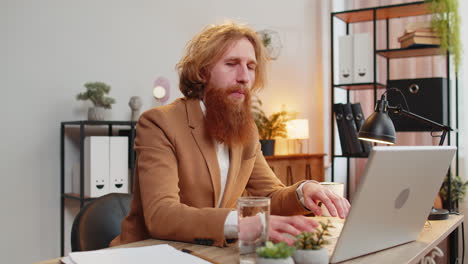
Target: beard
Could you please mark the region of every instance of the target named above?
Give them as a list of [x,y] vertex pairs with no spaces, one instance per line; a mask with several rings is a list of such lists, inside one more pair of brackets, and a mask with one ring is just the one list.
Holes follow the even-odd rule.
[[[206,113],[205,117],[207,130],[210,136],[219,141],[231,146],[247,143],[250,137],[254,123],[251,112],[251,97],[249,89],[241,85],[224,89],[213,87],[206,87],[208,88],[205,94],[204,101],[206,108]],[[242,101],[228,96],[232,93],[240,90],[244,91],[244,100]]]

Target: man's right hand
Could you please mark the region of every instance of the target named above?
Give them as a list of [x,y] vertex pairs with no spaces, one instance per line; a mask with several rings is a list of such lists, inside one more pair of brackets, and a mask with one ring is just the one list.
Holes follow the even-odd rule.
[[269,221],[269,240],[276,242],[284,241],[286,243],[291,246],[294,242],[291,238],[283,233],[289,234],[295,236],[299,234],[304,231],[311,232],[315,230],[319,225],[316,221],[308,217],[303,216],[299,215],[295,216],[283,216],[271,215]]

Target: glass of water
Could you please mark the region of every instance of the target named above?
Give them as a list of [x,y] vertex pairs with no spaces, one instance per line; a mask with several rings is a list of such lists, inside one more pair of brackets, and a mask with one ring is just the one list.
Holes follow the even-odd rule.
[[255,263],[256,251],[257,247],[263,246],[268,239],[268,231],[270,211],[270,198],[266,197],[240,197],[237,202],[238,218],[238,241],[240,256],[240,264]]

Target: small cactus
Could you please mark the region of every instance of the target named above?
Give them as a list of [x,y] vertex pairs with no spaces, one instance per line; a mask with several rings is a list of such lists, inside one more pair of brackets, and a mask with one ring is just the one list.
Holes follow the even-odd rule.
[[321,248],[325,245],[329,244],[329,241],[325,240],[325,236],[326,237],[331,235],[329,229],[334,227],[329,219],[327,223],[319,222],[321,227],[321,228],[313,232],[303,232],[295,237],[298,239],[295,241],[295,245],[296,249],[303,250],[316,250]]

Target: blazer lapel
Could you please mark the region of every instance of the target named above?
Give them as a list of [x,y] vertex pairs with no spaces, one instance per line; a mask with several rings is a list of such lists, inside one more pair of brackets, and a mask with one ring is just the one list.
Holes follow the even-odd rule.
[[204,115],[201,109],[199,100],[193,99],[187,99],[186,101],[188,121],[189,125],[192,129],[192,134],[197,145],[204,158],[209,171],[213,187],[214,193],[213,191],[214,196],[213,199],[214,203],[213,206],[216,206],[220,195],[221,185],[220,167],[219,166],[216,152],[213,140],[208,134],[205,127]]
[[238,176],[241,163],[242,159],[242,146],[238,145],[230,148],[230,164],[228,172],[226,186],[224,192],[223,198],[221,202],[220,207],[226,207],[231,197],[231,194],[236,187],[237,176]]

